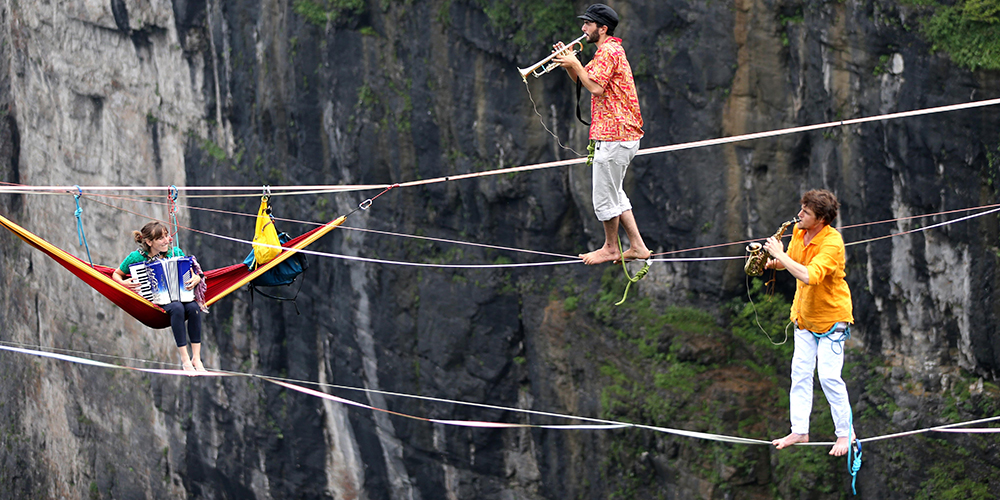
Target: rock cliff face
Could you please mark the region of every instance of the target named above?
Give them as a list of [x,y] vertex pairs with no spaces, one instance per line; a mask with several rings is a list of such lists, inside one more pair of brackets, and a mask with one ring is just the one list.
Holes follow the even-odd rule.
[[[0,4],[0,181],[36,185],[115,185],[132,186],[382,184],[575,157],[543,129],[542,123],[578,152],[586,146],[586,129],[574,121],[574,90],[559,72],[523,85],[514,69],[544,56],[552,16],[564,41],[574,37],[581,3],[528,4],[463,0],[353,2],[346,0],[7,1]],[[108,371],[0,353],[0,498],[290,498],[383,499],[702,498],[842,498],[850,488],[843,464],[816,447],[785,451],[708,443],[642,431],[466,430],[351,409],[246,380],[186,380]],[[788,346],[775,348],[749,323],[744,276],[737,262],[657,263],[624,307],[611,306],[622,294],[620,271],[575,266],[485,270],[426,269],[312,258],[293,305],[239,292],[218,303],[206,318],[205,363],[210,367],[372,389],[762,438],[787,433]],[[920,11],[880,0],[687,2],[616,2],[645,120],[645,147],[998,97],[997,73],[959,69],[918,34]],[[967,212],[912,219],[906,217],[997,204],[1000,117],[986,108],[636,158],[626,182],[646,244],[660,252],[767,236],[797,211],[800,192],[821,186],[839,194],[844,240],[855,242],[955,219]],[[847,251],[856,322],[845,369],[860,435],[869,436],[998,414],[997,216],[988,215],[937,229],[853,245]],[[346,226],[575,254],[604,240],[590,207],[589,174],[580,166],[390,191]],[[169,332],[148,330],[11,234],[0,234],[0,340],[140,365],[149,359],[175,363]],[[868,498],[986,498],[1000,494],[995,438],[932,435],[870,444],[858,491]],[[531,261],[526,255],[342,229],[312,248],[344,255],[440,263]],[[165,192],[150,199],[86,195],[81,202],[90,255],[96,263],[115,264],[131,249],[126,232],[166,213]],[[0,213],[85,259],[73,233],[75,203],[67,196],[3,194]],[[548,422],[505,412],[364,392],[329,390],[376,406],[432,418]],[[275,197],[277,216],[322,222],[351,210],[370,193]],[[239,262],[249,249],[202,233],[181,231],[180,245],[210,269]],[[181,224],[208,232],[248,239],[252,219],[182,207]],[[792,279],[780,275],[777,296],[757,304],[762,323],[780,338]],[[256,199],[187,197],[181,204],[250,214]],[[818,396],[813,440],[833,437],[824,398]],[[279,228],[297,234],[311,226],[283,221]],[[740,245],[719,252],[738,256]]]

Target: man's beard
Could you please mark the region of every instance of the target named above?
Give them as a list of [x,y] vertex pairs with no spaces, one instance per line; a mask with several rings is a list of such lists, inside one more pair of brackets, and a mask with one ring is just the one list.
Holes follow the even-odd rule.
[[591,44],[597,43],[598,40],[599,42],[600,36],[599,32],[595,31],[587,35],[587,39],[588,43],[593,43]]

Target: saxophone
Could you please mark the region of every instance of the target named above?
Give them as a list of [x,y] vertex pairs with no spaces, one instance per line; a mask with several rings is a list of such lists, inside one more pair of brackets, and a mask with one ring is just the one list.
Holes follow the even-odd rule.
[[[768,255],[761,243],[753,242],[746,247],[746,251],[749,253],[744,268],[745,273],[750,276],[759,276],[763,275]],[[785,222],[781,225],[773,236],[776,239],[780,240],[787,227],[800,221],[799,217],[794,217],[790,220]]]

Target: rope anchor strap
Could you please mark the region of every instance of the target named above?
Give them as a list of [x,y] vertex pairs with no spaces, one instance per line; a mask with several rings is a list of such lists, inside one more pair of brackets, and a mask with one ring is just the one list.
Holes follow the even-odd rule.
[[175,185],[171,185],[168,189],[168,223],[172,223],[173,229],[172,238],[173,236],[173,248],[179,248],[179,239],[177,217],[177,202],[179,191]]
[[78,244],[84,246],[85,246],[89,263],[91,267],[94,267],[85,234],[81,216],[83,212],[80,203],[80,197],[83,195],[82,190],[79,185],[76,186],[77,192],[74,196],[76,204],[76,208],[74,214],[76,218],[77,226]]
[[399,184],[392,184],[383,189],[384,190],[376,195],[361,202],[358,207],[353,210],[349,213],[344,216],[345,218],[350,216],[359,211],[367,211],[371,206],[376,199],[384,194],[390,190],[400,186]]
[[623,304],[627,298],[630,286],[645,277],[648,272],[650,267],[650,263],[648,259],[643,260],[644,265],[634,276],[630,276],[624,257],[620,236],[619,235],[618,240],[619,251],[622,256],[621,260],[623,268],[627,281],[624,293],[621,300],[614,304],[616,306]]

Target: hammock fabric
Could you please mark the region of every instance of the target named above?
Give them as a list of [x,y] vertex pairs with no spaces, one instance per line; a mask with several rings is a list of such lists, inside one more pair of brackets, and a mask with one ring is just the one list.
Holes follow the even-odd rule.
[[[144,324],[152,328],[166,328],[170,326],[168,314],[162,309],[143,298],[137,293],[114,281],[111,276],[116,268],[97,265],[93,266],[55,246],[4,217],[0,214],[0,223],[30,245],[40,250],[81,279],[116,305]],[[303,249],[333,229],[339,226],[346,220],[346,216],[342,216],[330,222],[283,244],[284,250],[273,260],[251,271],[242,263],[204,272],[207,288],[205,296],[206,305],[210,305],[266,272],[294,254],[296,250]]]

